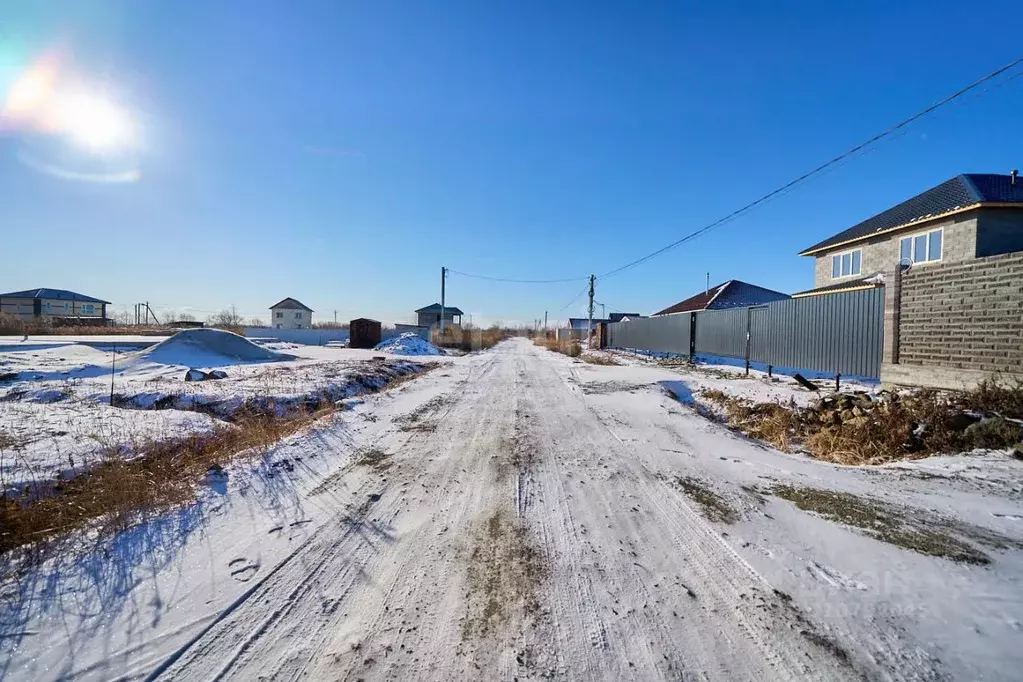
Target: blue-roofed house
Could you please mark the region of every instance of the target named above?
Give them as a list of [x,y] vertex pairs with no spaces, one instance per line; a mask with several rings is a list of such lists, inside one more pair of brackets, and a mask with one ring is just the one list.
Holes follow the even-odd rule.
[[0,313],[16,315],[24,322],[31,322],[38,319],[74,319],[92,323],[103,323],[106,319],[106,308],[108,301],[66,290],[47,288],[41,288],[0,294]]
[[818,295],[883,286],[883,273],[891,271],[899,264],[917,266],[940,262],[951,263],[1023,251],[1023,182],[1014,171],[1008,174],[961,174],[803,250],[800,255],[815,257],[814,289],[794,294],[798,297]]
[[[435,303],[428,306],[416,310],[418,326],[425,327],[431,327],[439,325],[441,321],[441,314],[442,308],[440,303]],[[457,307],[447,305],[443,308],[444,326],[461,325],[461,318],[464,313]],[[457,322],[454,318],[458,317]]]

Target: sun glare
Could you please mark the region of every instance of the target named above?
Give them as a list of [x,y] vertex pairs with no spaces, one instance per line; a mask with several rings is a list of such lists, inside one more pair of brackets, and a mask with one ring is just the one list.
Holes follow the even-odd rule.
[[57,103],[57,114],[62,122],[60,128],[66,132],[78,143],[95,151],[107,151],[130,145],[134,142],[134,128],[128,115],[109,101],[102,98],[84,94],[74,94],[60,97]]

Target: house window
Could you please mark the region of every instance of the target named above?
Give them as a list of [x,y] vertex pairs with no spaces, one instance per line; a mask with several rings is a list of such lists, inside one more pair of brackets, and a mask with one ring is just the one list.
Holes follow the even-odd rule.
[[900,261],[916,264],[931,261],[942,260],[943,234],[942,228],[924,233],[905,237],[900,240]]
[[297,320],[301,320],[302,318],[302,313],[300,312],[296,312],[295,315],[295,319]]
[[861,250],[857,250],[852,251],[841,254],[836,254],[832,256],[832,278],[838,278],[857,275],[861,274]]
[[277,319],[283,319],[284,317],[284,313],[279,311],[275,313],[276,320]]

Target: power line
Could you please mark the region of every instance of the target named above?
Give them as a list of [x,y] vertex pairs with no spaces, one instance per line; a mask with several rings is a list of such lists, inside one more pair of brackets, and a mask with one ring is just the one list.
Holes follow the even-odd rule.
[[600,275],[597,279],[604,279],[641,264],[678,246],[718,226],[736,218],[777,195],[805,181],[846,158],[883,139],[895,132],[941,107],[954,101],[983,84],[1010,70],[1023,62],[1023,56],[985,76],[932,105],[824,163],[791,181],[717,220],[647,255]]
[[471,274],[455,270],[448,268],[448,272],[450,273],[472,278],[490,281],[517,283],[542,284],[555,283],[562,283],[587,280],[589,277],[562,278],[558,279],[523,279],[496,277]]
[[584,288],[567,303],[559,309],[558,313],[562,312],[573,304],[584,295],[588,292],[589,288],[589,283]]

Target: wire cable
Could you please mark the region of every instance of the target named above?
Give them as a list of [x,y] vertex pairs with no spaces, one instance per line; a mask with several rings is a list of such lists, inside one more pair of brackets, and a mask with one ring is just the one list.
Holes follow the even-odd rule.
[[589,288],[589,284],[584,288],[567,303],[558,310],[559,313],[562,312],[572,305],[580,298],[587,293]]
[[516,283],[541,284],[564,283],[578,281],[588,280],[588,276],[580,277],[553,279],[524,279],[496,277],[472,274],[448,268],[446,272],[472,278],[490,281]]
[[1023,63],[1023,56],[992,72],[932,105],[887,129],[776,189],[717,220],[647,255],[598,276],[598,279],[604,279],[641,264],[742,215],[761,204],[820,173],[832,166],[896,132],[915,121],[954,101],[987,82]]

